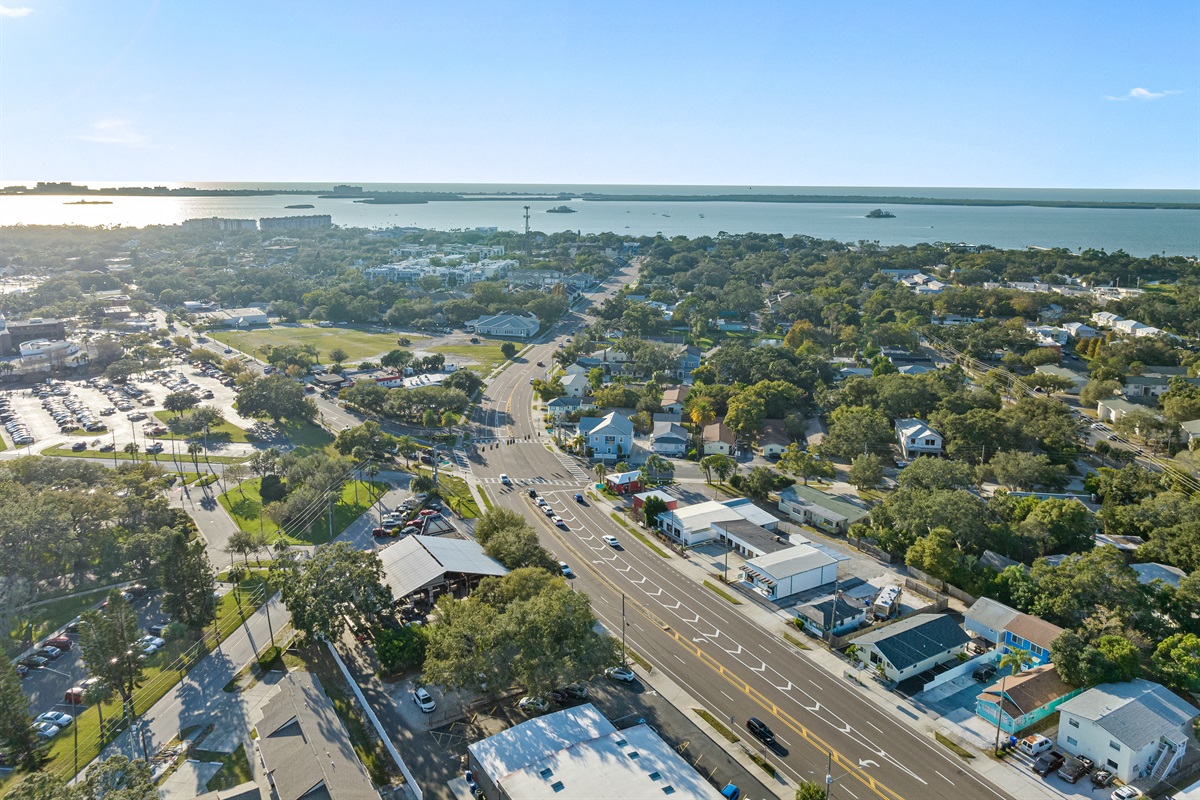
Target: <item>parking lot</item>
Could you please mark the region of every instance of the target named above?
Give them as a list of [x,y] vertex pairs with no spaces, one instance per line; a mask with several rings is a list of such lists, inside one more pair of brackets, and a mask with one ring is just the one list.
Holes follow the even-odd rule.
[[[143,451],[168,430],[154,415],[161,407],[167,395],[176,391],[191,391],[202,405],[210,405],[220,409],[228,422],[244,430],[252,430],[258,423],[240,416],[233,408],[236,392],[231,380],[211,368],[206,375],[200,368],[177,361],[161,370],[132,379],[124,384],[113,384],[101,378],[69,380],[38,384],[31,389],[13,389],[0,394],[0,418],[9,414],[6,426],[17,421],[34,441],[20,439],[13,429],[5,429],[8,439],[14,447],[30,447],[39,451],[49,446],[105,451],[122,451],[127,444],[135,442]],[[243,455],[254,449],[251,444],[225,441],[214,435],[207,444],[211,455]],[[170,443],[166,440],[163,447],[169,451]]]

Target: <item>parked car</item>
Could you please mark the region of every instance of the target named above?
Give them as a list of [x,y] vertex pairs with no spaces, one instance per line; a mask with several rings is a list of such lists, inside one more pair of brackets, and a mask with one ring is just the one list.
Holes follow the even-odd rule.
[[159,623],[157,624],[153,624],[147,627],[148,633],[156,637],[162,637],[168,625],[163,623]]
[[34,651],[34,655],[42,657],[51,660],[56,660],[64,654],[63,651],[52,646],[40,648]]
[[587,686],[581,683],[574,683],[566,685],[563,689],[572,699],[584,699],[588,697],[589,692]]
[[1098,788],[1102,788],[1106,787],[1112,783],[1115,777],[1111,771],[1105,770],[1098,770],[1091,775],[1091,781],[1094,787]]
[[46,640],[43,644],[43,647],[50,646],[62,651],[68,651],[72,649],[73,643],[71,639],[65,636],[57,636]]
[[629,668],[625,666],[609,667],[604,672],[605,676],[610,679],[625,682],[633,682],[636,678],[635,673]]
[[1051,750],[1043,753],[1035,760],[1031,768],[1033,772],[1044,777],[1062,767],[1065,762],[1065,758],[1063,754],[1055,750]]
[[532,696],[524,696],[518,702],[518,708],[527,713],[543,713],[549,710],[550,704],[545,698]]
[[70,725],[73,721],[73,717],[63,712],[53,711],[49,711],[38,716],[35,721],[38,722],[47,722],[60,728],[64,728]]
[[551,516],[551,521],[557,526],[566,529],[567,527],[566,523],[561,517],[557,515]]
[[1069,783],[1074,784],[1081,778],[1087,776],[1091,771],[1094,766],[1094,762],[1090,759],[1083,757],[1077,757],[1068,762],[1058,771],[1058,775]]
[[436,703],[430,693],[423,687],[417,687],[413,694],[414,701],[423,713],[432,713],[436,708]]
[[1133,798],[1138,798],[1145,797],[1145,794],[1139,789],[1131,785],[1126,785],[1120,787],[1112,792],[1110,796],[1111,800],[1133,800]]
[[972,676],[975,681],[982,683],[988,683],[993,679],[997,671],[996,665],[991,664],[987,664],[975,668],[972,673]]
[[372,536],[375,538],[381,538],[386,537],[390,535],[390,530],[385,527],[376,527],[372,529]]
[[32,727],[39,738],[46,739],[51,739],[57,735],[61,729],[49,722],[34,722]]
[[752,717],[747,720],[747,728],[749,732],[765,744],[772,745],[775,743],[775,738],[773,733],[768,726],[756,717]]
[[87,444],[84,442],[75,442],[71,447],[72,452],[81,452],[87,449]]
[[1018,746],[1019,750],[1027,755],[1035,757],[1052,748],[1053,744],[1052,740],[1042,735],[1036,734],[1032,734],[1022,739]]
[[547,697],[556,704],[560,705],[564,705],[571,699],[564,690],[552,690],[547,693]]

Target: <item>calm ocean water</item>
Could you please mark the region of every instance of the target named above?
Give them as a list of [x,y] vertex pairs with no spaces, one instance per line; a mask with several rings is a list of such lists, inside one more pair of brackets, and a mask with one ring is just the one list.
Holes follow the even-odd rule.
[[[1200,255],[1200,210],[1140,210],[861,204],[796,204],[740,202],[590,202],[578,199],[568,202],[578,213],[561,215],[544,213],[562,201],[522,201],[518,198],[439,202],[417,205],[367,205],[347,199],[318,199],[314,196],[283,196],[186,198],[112,197],[112,205],[68,205],[70,196],[0,196],[0,224],[138,226],[178,223],[187,218],[214,216],[246,218],[300,214],[330,214],[336,225],[371,228],[411,226],[444,230],[490,226],[511,230],[523,229],[523,205],[531,205],[531,227],[546,232],[577,230],[586,233],[612,232],[633,236],[657,234],[693,236],[751,232],[801,234],[845,241],[876,240],[885,245],[930,242],[961,242],[1009,248],[1048,247],[1122,249],[1134,255]],[[597,192],[611,194],[813,194],[951,198],[1173,202],[1200,203],[1200,192],[1184,190],[1109,190],[864,187],[628,186],[573,185],[361,184],[369,190],[542,194]],[[215,188],[310,189],[327,192],[330,186],[319,184],[189,184]],[[863,215],[877,206],[894,212],[896,219],[868,219]],[[312,210],[285,210],[286,204],[312,203]],[[93,188],[114,184],[90,183]]]

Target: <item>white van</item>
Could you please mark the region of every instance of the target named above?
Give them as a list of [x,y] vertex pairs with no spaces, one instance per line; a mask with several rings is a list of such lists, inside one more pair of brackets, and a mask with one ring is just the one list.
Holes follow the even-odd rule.
[[1033,734],[1022,739],[1017,748],[1022,752],[1032,757],[1036,757],[1042,753],[1050,750],[1053,746],[1053,741],[1043,735]]

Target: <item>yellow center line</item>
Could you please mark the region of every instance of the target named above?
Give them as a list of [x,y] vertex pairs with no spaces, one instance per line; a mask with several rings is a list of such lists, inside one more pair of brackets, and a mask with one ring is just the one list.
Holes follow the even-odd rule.
[[625,602],[649,621],[669,635],[688,652],[745,694],[763,709],[819,750],[831,756],[832,760],[883,800],[903,800],[902,796],[890,789],[863,770],[857,763],[841,754],[822,739],[769,699],[699,646],[664,622],[652,611],[635,598],[624,592],[611,580],[600,572],[586,557],[578,551],[564,535],[543,516],[539,516],[540,520],[565,547],[583,558],[584,568],[615,592],[625,596]]

